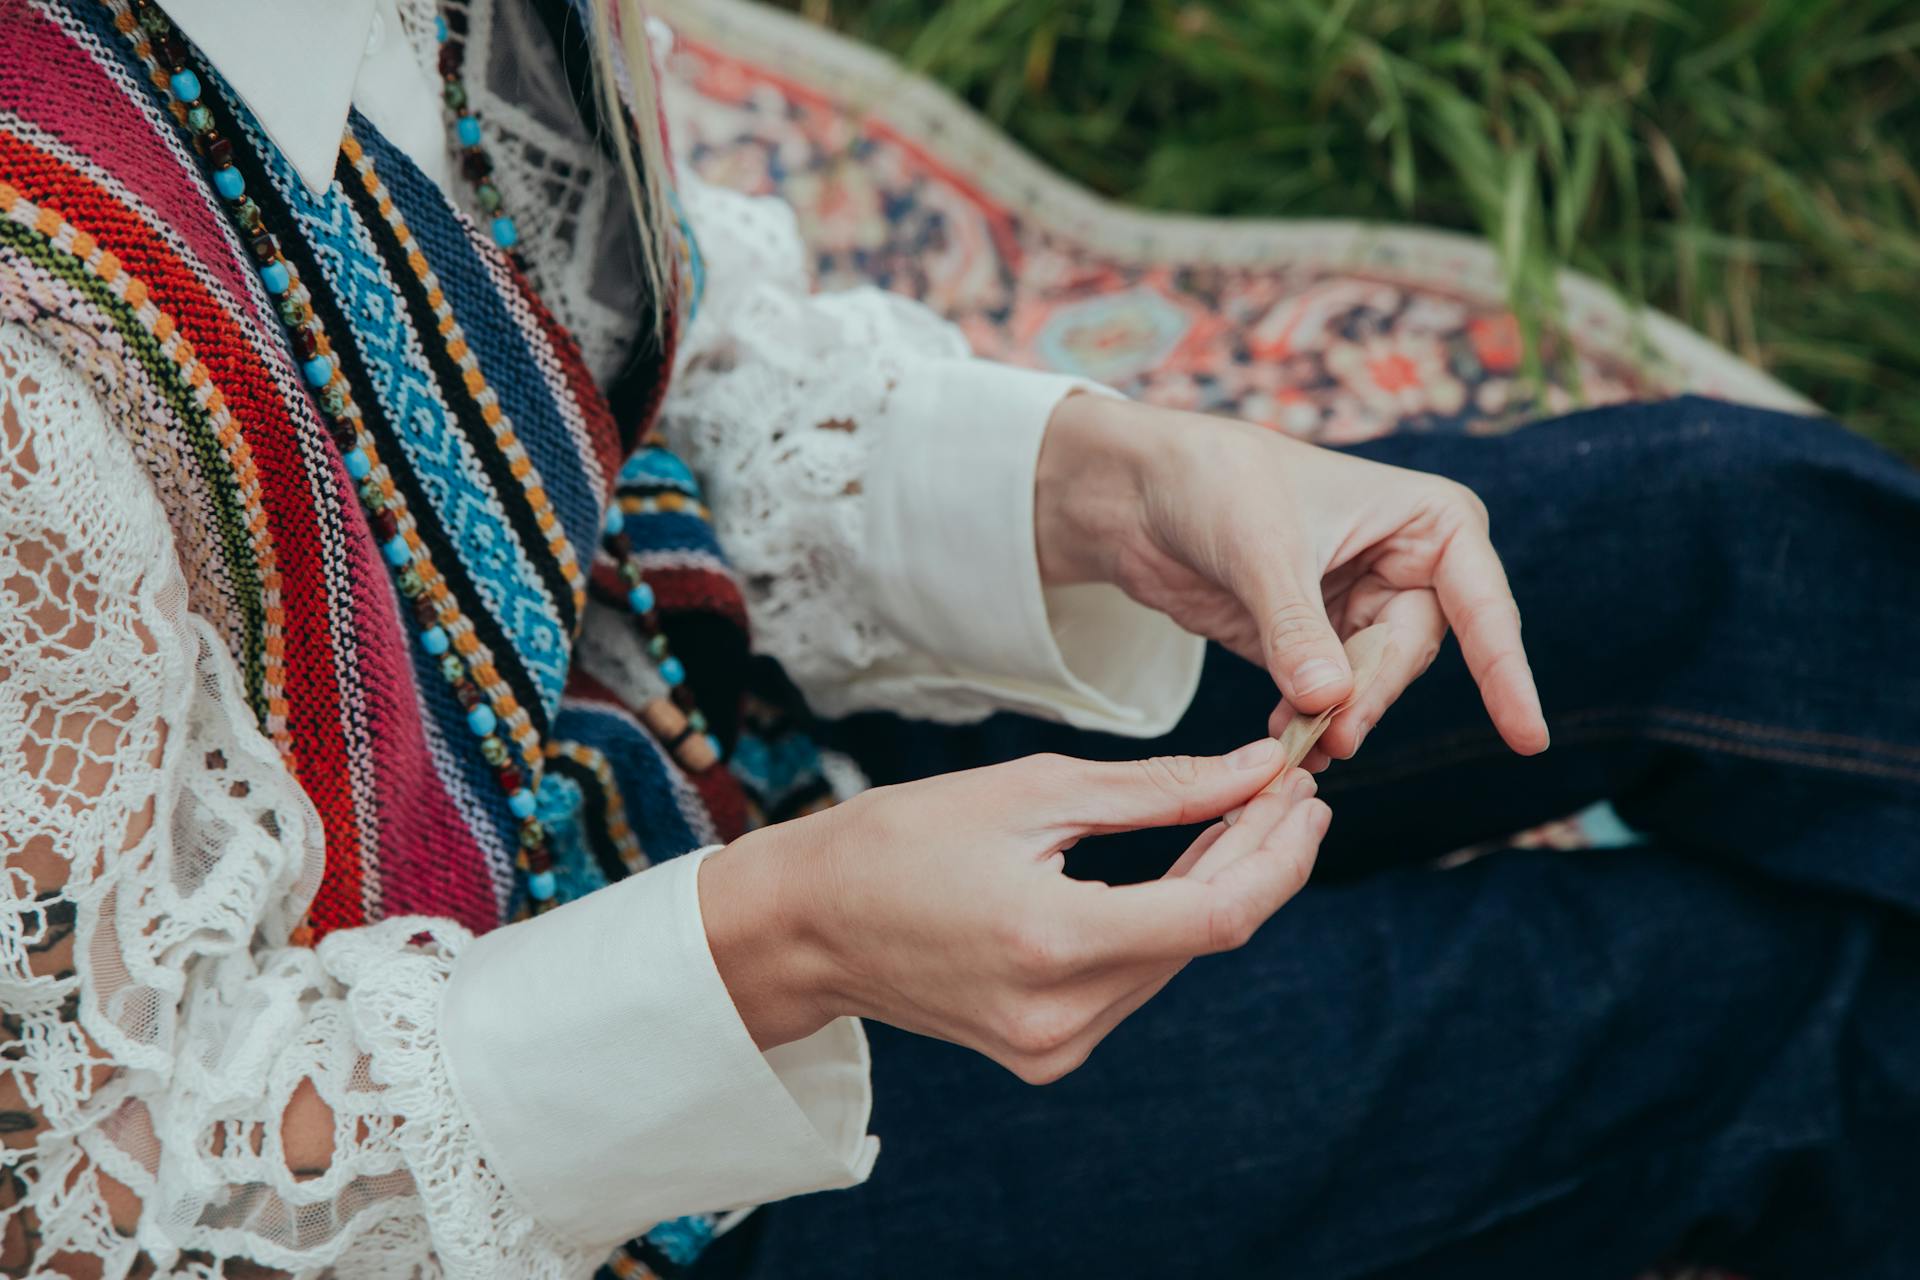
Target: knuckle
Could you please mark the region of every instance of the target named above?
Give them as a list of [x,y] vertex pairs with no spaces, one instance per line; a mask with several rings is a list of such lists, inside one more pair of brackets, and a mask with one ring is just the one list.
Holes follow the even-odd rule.
[[1483,531],[1489,527],[1490,519],[1488,510],[1484,502],[1476,492],[1464,484],[1449,480],[1446,484],[1449,495],[1454,503],[1469,519],[1474,525]]
[[1201,774],[1200,763],[1195,757],[1184,755],[1162,755],[1141,760],[1137,767],[1149,783],[1170,796],[1177,796],[1197,782]]
[[1024,1060],[1031,1061],[1043,1059],[1056,1054],[1067,1045],[1077,1031],[1077,1020],[1064,1007],[1052,1002],[1035,1001],[1023,1004],[1012,1013],[1003,1032],[1003,1038],[1009,1047]]
[[1062,949],[1055,935],[1049,930],[1029,925],[1011,927],[1004,941],[1016,971],[1032,980],[1041,981],[1051,979],[1065,968]]
[[1208,918],[1209,947],[1216,952],[1235,950],[1245,945],[1252,935],[1255,922],[1249,909],[1240,899],[1233,899],[1215,907]]
[[1517,627],[1521,621],[1517,604],[1511,597],[1500,595],[1487,595],[1474,600],[1465,607],[1463,621],[1467,627],[1477,632],[1509,625]]
[[1285,654],[1316,642],[1321,634],[1323,625],[1319,615],[1312,605],[1304,600],[1295,598],[1282,603],[1269,614],[1266,623],[1266,636],[1269,648],[1274,653]]
[[1025,1064],[1026,1069],[1020,1076],[1027,1083],[1037,1087],[1055,1083],[1083,1065],[1090,1054],[1090,1048],[1075,1047],[1044,1055]]

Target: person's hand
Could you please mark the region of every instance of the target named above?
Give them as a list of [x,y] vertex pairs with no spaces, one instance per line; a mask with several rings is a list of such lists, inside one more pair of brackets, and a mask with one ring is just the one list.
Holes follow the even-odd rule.
[[[1051,1081],[1076,1068],[1107,1033],[1160,989],[1192,957],[1238,947],[1305,883],[1331,814],[1301,769],[1276,777],[1283,763],[1277,742],[1267,739],[1220,758],[1170,757],[1114,764],[1041,756],[867,792],[819,814],[762,829],[711,855],[700,871],[699,892],[710,948],[740,1016],[762,1049],[801,1038],[846,1013],[972,1047],[1034,1084]],[[1160,881],[1116,887],[1064,875],[1064,851],[1085,835],[1196,822],[1235,811],[1231,823],[1214,821]]]
[[1074,395],[1057,407],[1044,438],[1036,487],[1036,535],[1044,583],[1105,582],[1270,670],[1282,697],[1270,722],[1276,735],[1294,712],[1315,715],[1352,694],[1352,678],[1340,641],[1377,622],[1391,627],[1395,651],[1377,679],[1330,723],[1308,767],[1353,755],[1370,728],[1434,659],[1450,624],[1495,725],[1512,749],[1529,755],[1546,749],[1548,733],[1520,635],[1520,615],[1489,537],[1486,509],[1469,489],[1444,478],[1343,455],[1243,422],[1164,410],[1094,395]]

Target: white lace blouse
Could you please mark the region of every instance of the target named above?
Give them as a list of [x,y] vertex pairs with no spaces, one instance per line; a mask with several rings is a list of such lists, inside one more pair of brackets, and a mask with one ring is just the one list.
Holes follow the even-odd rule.
[[[190,612],[168,524],[146,474],[83,381],[25,329],[0,326],[0,944],[1,1270],[62,1275],[80,1258],[114,1278],[145,1262],[161,1272],[213,1276],[241,1257],[301,1275],[585,1276],[614,1245],[664,1218],[858,1182],[872,1166],[865,1040],[853,1019],[763,1055],[738,1020],[707,948],[695,887],[700,855],[674,860],[540,919],[474,939],[446,921],[399,920],[333,934],[314,950],[285,945],[323,866],[317,816],[247,712],[234,663],[208,623]],[[1013,707],[1133,735],[1170,728],[1198,680],[1200,643],[1109,590],[1042,591],[1033,552],[1031,480],[1051,407],[1078,383],[971,360],[957,332],[914,304],[872,291],[812,297],[791,210],[685,180],[682,194],[708,264],[708,291],[665,410],[669,436],[706,481],[720,536],[749,585],[753,632],[824,712],[880,707],[942,719]],[[223,71],[304,175],[326,182],[349,101],[437,177],[449,169],[423,13],[383,0],[275,7],[272,23],[242,0],[174,0],[164,6]],[[584,217],[521,219],[528,250],[558,312],[602,363],[616,358],[624,329],[617,296],[595,296],[610,229],[597,222],[610,181],[593,146],[554,127],[530,78],[489,74],[477,97],[503,183],[561,154],[587,190]],[[642,679],[610,629],[589,618],[577,658],[616,684]],[[262,43],[306,49],[300,77],[250,78],[243,68],[278,65]],[[480,42],[518,39],[511,12],[470,4]],[[284,1119],[332,1112],[327,1141],[288,1148]]]

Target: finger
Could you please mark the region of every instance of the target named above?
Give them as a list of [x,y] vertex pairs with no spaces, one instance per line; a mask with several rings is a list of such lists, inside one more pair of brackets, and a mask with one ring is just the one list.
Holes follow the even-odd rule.
[[1229,828],[1229,824],[1223,820],[1211,825],[1197,837],[1167,871],[1164,877],[1176,877],[1184,875]]
[[1521,754],[1535,754],[1546,749],[1550,739],[1537,690],[1521,639],[1520,615],[1503,568],[1491,544],[1476,525],[1456,531],[1447,542],[1435,572],[1435,586],[1441,606],[1458,639],[1464,657],[1494,724],[1508,745]]
[[1326,770],[1331,765],[1331,757],[1323,750],[1317,747],[1310,752],[1300,766],[1310,773],[1317,774]]
[[1333,759],[1348,759],[1357,753],[1364,738],[1412,683],[1428,669],[1446,633],[1446,621],[1436,595],[1430,590],[1400,592],[1379,615],[1380,621],[1389,627],[1394,643],[1373,679],[1357,692],[1352,705],[1339,712],[1328,725],[1317,746]]
[[1305,886],[1317,858],[1319,847],[1331,821],[1331,809],[1319,798],[1308,797],[1291,806],[1285,817],[1255,849],[1214,872],[1209,883],[1217,890],[1230,895],[1238,905],[1237,919],[1244,927],[1244,935],[1231,944],[1238,947]]
[[1262,653],[1268,669],[1286,700],[1302,713],[1315,714],[1341,701],[1351,693],[1351,673],[1345,652],[1325,610],[1317,579],[1304,587],[1299,576],[1288,568],[1260,567],[1258,578],[1243,584],[1239,595],[1261,624]]
[[[1118,887],[1092,886],[1083,914],[1096,931],[1095,952],[1108,963],[1119,965],[1158,958],[1177,959],[1232,949],[1243,944],[1261,924],[1305,882],[1330,817],[1326,804],[1316,798],[1294,805],[1255,847],[1227,865],[1209,882],[1192,875]],[[1217,856],[1231,835],[1229,831],[1208,852]]]
[[[1284,772],[1273,780],[1260,794],[1290,794],[1296,791],[1302,796],[1314,794],[1317,789],[1317,783],[1306,771],[1296,768]],[[1249,805],[1241,805],[1222,815],[1221,822],[1229,827],[1240,823]]]
[[1251,797],[1278,776],[1285,761],[1278,743],[1263,737],[1225,756],[1163,756],[1123,762],[1080,761],[1063,757],[1032,757],[987,772],[1008,768],[1024,771],[1020,785],[1045,797],[1036,810],[1047,827],[1083,834],[1185,824],[1214,818]]
[[1309,772],[1292,769],[1244,806],[1237,820],[1233,820],[1229,835],[1216,842],[1188,873],[1191,878],[1209,882],[1216,880],[1226,868],[1260,847],[1298,806],[1317,792],[1317,782]]

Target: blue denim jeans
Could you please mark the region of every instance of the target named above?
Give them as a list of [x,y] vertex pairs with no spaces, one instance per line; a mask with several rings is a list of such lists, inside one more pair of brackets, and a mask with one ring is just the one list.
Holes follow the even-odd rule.
[[[1920,1277],[1920,475],[1830,424],[1689,399],[1583,413],[1497,438],[1399,436],[1355,449],[1367,457],[1456,477],[1483,495],[1520,605],[1554,743],[1544,757],[1515,758],[1498,743],[1452,646],[1370,735],[1363,754],[1322,779],[1335,818],[1313,884],[1239,952],[1196,962],[1061,1083],[1036,1089],[962,1049],[872,1026],[879,1164],[868,1186],[772,1205],[718,1247],[699,1275],[878,1277],[1144,1275],[1625,1280],[1658,1261],[1709,1262],[1757,1277]],[[841,726],[840,738],[882,782],[1050,750],[1102,757],[1223,750],[1259,734],[1275,695],[1262,671],[1215,650],[1193,709],[1165,741],[1142,745],[1009,716],[959,730],[866,716]],[[1643,839],[1634,847],[1574,852],[1505,848],[1446,870],[1433,860],[1605,799]],[[1120,880],[1158,874],[1192,831],[1113,836],[1075,849],[1074,873]]]

